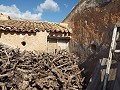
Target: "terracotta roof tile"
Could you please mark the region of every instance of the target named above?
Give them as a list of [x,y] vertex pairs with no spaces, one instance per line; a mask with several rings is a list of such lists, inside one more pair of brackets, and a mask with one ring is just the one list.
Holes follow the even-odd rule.
[[19,32],[36,32],[43,31],[47,30],[45,31],[58,32],[70,32],[71,33],[68,28],[65,27],[61,25],[56,23],[46,22],[31,21],[25,20],[0,20],[0,30],[16,31]]

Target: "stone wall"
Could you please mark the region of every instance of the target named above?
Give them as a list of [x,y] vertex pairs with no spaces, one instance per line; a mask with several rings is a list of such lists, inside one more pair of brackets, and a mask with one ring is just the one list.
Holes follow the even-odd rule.
[[109,47],[111,40],[112,32],[115,25],[120,17],[120,0],[83,0],[82,1],[78,3],[72,11],[68,15],[63,21],[63,23],[68,23],[69,25],[69,27],[71,27],[73,31],[72,38],[70,46],[72,52],[74,52],[80,56],[81,56],[81,52],[86,54],[89,53],[91,54],[92,53],[95,51],[99,52],[101,49],[99,48],[105,48]]
[[72,29],[73,30],[72,39],[70,42],[70,51],[76,53],[80,58],[80,67],[84,67],[86,71],[85,74],[88,78],[89,78],[92,73],[93,73],[94,69],[97,64],[98,60],[104,58],[102,57],[106,57],[107,59],[108,55],[109,47],[111,42],[112,32],[115,25],[118,21],[120,17],[120,0],[83,0],[77,4],[77,8],[73,9],[67,17],[63,21],[63,23],[68,23],[69,25]]

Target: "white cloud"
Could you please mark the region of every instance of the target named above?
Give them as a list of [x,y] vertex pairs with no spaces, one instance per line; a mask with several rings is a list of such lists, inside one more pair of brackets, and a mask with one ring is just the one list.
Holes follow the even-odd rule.
[[65,7],[68,8],[68,4],[64,4]]
[[34,14],[33,15],[30,11],[26,11],[25,13],[21,15],[21,18],[26,19],[37,20],[41,20],[42,13]]
[[26,12],[21,12],[19,8],[18,9],[16,5],[7,6],[3,5],[0,5],[0,13],[2,13],[9,16],[13,18],[19,18],[23,19],[36,20],[41,20],[42,19],[42,15],[44,11],[45,10],[49,10],[55,12],[60,10],[59,5],[53,0],[45,0],[45,2],[40,4],[41,5],[37,6],[36,10],[40,12],[35,13],[37,14],[32,13],[28,10],[24,11]]
[[38,11],[43,12],[45,10],[50,10],[55,12],[60,10],[60,8],[58,4],[53,0],[46,0],[45,2],[40,4],[37,8]]
[[16,5],[7,6],[1,5],[0,6],[0,13],[2,13],[6,15],[11,16],[13,18],[19,18],[23,19],[36,20],[40,20],[42,15],[42,13],[40,13],[34,14],[29,11],[21,12],[16,6]]

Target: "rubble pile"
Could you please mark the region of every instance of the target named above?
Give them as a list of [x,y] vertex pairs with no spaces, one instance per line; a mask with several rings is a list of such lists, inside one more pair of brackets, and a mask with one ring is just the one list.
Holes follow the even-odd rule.
[[80,70],[78,66],[79,58],[77,57],[73,54],[69,53],[66,51],[65,50],[59,51],[58,52],[54,54],[46,53],[38,51],[31,52],[29,51],[20,51],[20,49],[17,49],[9,48],[3,45],[0,45],[0,90],[78,90],[82,88],[82,83],[84,80],[84,79],[81,74],[81,73],[83,70],[84,69]]

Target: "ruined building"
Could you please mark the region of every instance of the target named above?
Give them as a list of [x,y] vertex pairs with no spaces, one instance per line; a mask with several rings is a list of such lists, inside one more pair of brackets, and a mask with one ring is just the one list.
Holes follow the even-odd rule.
[[[100,59],[104,58],[108,58],[109,47],[111,42],[112,33],[115,26],[119,29],[120,25],[120,0],[80,0],[80,1],[72,10],[66,17],[62,22],[62,23],[66,23],[73,29],[72,38],[70,42],[70,51],[75,53],[80,57],[81,63],[80,67],[82,68],[84,67],[86,71],[85,72],[84,74],[87,78],[85,82],[89,82],[89,80],[94,71],[97,64]],[[94,90],[93,88],[92,90]],[[110,90],[109,88],[108,90]]]
[[[63,24],[59,24],[47,22],[42,22],[23,20],[18,20],[12,19],[9,17],[1,14],[0,19],[0,42],[14,47],[18,47],[22,49],[29,50],[39,50],[48,51],[46,52],[54,51],[62,49],[66,49],[70,51],[70,52],[74,52],[80,59],[80,63],[79,67],[80,69],[84,68],[83,76],[85,76],[86,77],[84,82],[83,85],[84,86],[83,90],[85,90],[85,89],[90,81],[90,79],[94,73],[94,72],[99,60],[104,58],[108,58],[108,55],[111,42],[111,39],[114,27],[117,26],[117,29],[120,30],[120,0],[80,0],[80,1],[65,18],[61,23]],[[118,86],[120,86],[119,80],[120,80],[119,76],[120,70],[117,72],[116,70],[118,76],[116,77],[115,74],[112,76],[115,78],[118,78],[116,82],[113,87],[113,81],[114,83],[115,79],[111,78],[109,80],[108,90],[120,90]],[[114,72],[117,67],[116,66],[120,67],[120,64],[116,63],[116,60],[114,65],[112,63],[112,67],[114,74],[116,72]],[[98,86],[99,86],[101,82],[100,83],[94,82],[93,85],[97,87]],[[89,90],[97,90],[99,89],[95,89],[91,88],[93,89],[86,89]],[[111,87],[115,89],[110,89]],[[72,29],[72,34],[71,32]]]
[[22,49],[25,50],[33,51],[34,50],[39,50],[47,52],[55,52],[55,50],[67,49],[67,50],[69,49],[68,46],[70,38],[71,31],[70,30],[67,26],[67,25],[60,24],[47,22],[30,21],[26,20],[18,20],[12,19],[8,16],[1,14],[0,15],[0,42],[7,45],[14,47],[17,47]]

